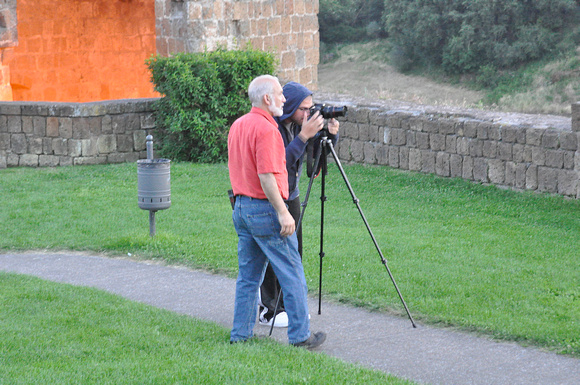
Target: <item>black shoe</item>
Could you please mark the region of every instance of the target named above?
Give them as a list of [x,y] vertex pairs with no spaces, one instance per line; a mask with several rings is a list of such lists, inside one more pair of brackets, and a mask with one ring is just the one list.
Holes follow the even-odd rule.
[[317,332],[313,334],[311,334],[311,335],[308,339],[302,342],[292,344],[293,346],[306,348],[307,349],[313,349],[321,345],[326,339],[326,333],[322,332]]

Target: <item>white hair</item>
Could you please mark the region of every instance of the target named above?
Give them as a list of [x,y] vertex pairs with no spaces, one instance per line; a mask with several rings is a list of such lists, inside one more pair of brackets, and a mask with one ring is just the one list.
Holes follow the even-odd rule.
[[250,84],[248,88],[248,95],[253,107],[257,107],[262,106],[263,102],[263,96],[268,95],[272,96],[274,92],[274,87],[275,83],[280,83],[277,77],[270,75],[262,75],[255,78]]

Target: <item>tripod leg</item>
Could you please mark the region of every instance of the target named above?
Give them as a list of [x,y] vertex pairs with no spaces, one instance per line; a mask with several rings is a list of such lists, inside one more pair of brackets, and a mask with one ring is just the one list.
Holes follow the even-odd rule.
[[345,172],[341,164],[330,140],[328,140],[327,144],[329,148],[344,180],[347,186],[355,204],[359,212],[377,250],[381,260],[386,269],[402,303],[411,322],[414,328],[416,328],[416,325],[411,315],[399,289],[383,255],[381,250],[377,242],[359,203],[359,199],[356,197],[352,187],[349,182]]
[[325,194],[325,184],[327,169],[327,158],[326,146],[323,144],[321,147],[321,157],[322,167],[321,171],[322,175],[321,186],[321,210],[320,233],[320,241],[319,264],[319,293],[318,314],[321,315],[322,282],[323,260],[325,255],[324,250],[324,212],[325,202],[327,198]]

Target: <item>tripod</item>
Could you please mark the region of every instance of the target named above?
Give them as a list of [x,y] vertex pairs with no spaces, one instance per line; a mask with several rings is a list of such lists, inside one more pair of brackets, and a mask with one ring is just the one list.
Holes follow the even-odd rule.
[[[314,179],[320,169],[321,181],[321,211],[320,234],[320,250],[319,255],[320,259],[319,270],[319,293],[318,314],[321,314],[322,282],[322,273],[323,259],[325,255],[324,250],[324,205],[327,198],[325,194],[325,186],[327,170],[327,157],[329,149],[338,167],[346,185],[366,227],[382,262],[385,267],[401,301],[410,320],[414,328],[417,327],[411,315],[386,261],[364,214],[345,172],[335,151],[332,141],[328,138],[328,134],[326,128],[321,131],[320,144],[314,158],[314,165],[311,173],[307,191],[304,200],[301,204],[302,208],[296,228],[298,228],[302,222],[306,210]],[[281,290],[278,297],[270,331],[271,336],[281,294]]]

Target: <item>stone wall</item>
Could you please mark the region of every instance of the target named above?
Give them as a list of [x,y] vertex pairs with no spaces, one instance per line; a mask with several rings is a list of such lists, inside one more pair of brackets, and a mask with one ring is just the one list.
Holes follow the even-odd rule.
[[14,48],[18,43],[17,19],[16,6],[16,0],[0,0],[0,100],[12,100],[13,96],[12,88],[10,82],[10,69],[8,62],[13,52]]
[[574,124],[569,118],[552,116],[492,113],[481,111],[456,111],[444,112],[442,107],[432,111],[422,108],[372,106],[351,108],[346,119],[341,125],[341,137],[336,150],[341,161],[371,164],[386,165],[396,168],[435,174],[445,177],[454,177],[516,189],[553,193],[580,199],[580,104],[574,104]]
[[152,102],[157,99],[135,99],[88,103],[64,103],[0,102],[0,168],[23,166],[39,167],[132,162],[140,158],[146,158],[145,138],[147,134],[151,133],[155,125],[152,110]]
[[219,46],[229,49],[243,48],[250,42],[253,48],[274,53],[280,64],[277,74],[282,81],[294,80],[312,89],[317,89],[318,81],[319,45],[318,18],[319,0],[205,0],[201,1],[179,0],[156,0],[157,42],[157,53],[164,57],[177,52],[202,52],[206,49],[213,50]]
[[[454,177],[521,190],[530,190],[580,198],[580,102],[572,106],[573,118],[552,116],[514,114],[467,110],[446,110],[442,107],[432,110],[424,106],[394,105],[377,105],[369,103],[350,103],[347,118],[341,118],[341,138],[335,149],[342,162],[384,165],[401,169],[435,174],[445,177]],[[0,168],[23,166],[41,167],[130,162],[146,157],[145,138],[150,133],[154,135],[153,99],[138,99],[87,103],[52,103],[8,102],[0,103]],[[329,100],[328,104],[338,105],[345,102]]]

